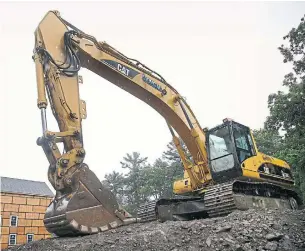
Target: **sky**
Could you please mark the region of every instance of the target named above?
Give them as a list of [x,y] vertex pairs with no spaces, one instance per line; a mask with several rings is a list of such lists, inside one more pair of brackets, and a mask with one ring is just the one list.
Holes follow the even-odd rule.
[[[283,36],[299,23],[304,14],[305,2],[147,2],[45,2],[0,2],[0,62],[1,110],[4,115],[0,124],[2,161],[0,171],[0,176],[43,181],[50,185],[47,179],[48,162],[41,148],[36,145],[36,139],[42,135],[40,112],[36,105],[37,97],[35,65],[31,58],[34,45],[34,30],[48,10],[58,10],[64,19],[101,41],[105,41],[129,57],[137,59],[162,75],[188,102],[202,127],[212,127],[221,123],[224,118],[229,117],[254,129],[261,128],[269,111],[267,105],[268,95],[281,89],[283,77],[289,70],[277,48],[283,43]],[[100,179],[113,170],[121,171],[120,162],[127,153],[138,151],[151,162],[160,157],[171,139],[171,135],[163,118],[151,107],[88,70],[80,69],[84,82],[80,87],[81,98],[87,102],[87,119],[83,121],[84,146],[87,153],[85,161]],[[49,108],[48,113],[48,129],[54,131],[59,130]]]

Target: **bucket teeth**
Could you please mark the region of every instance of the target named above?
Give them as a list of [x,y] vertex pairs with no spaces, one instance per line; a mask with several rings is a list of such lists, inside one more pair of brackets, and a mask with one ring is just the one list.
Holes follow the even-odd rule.
[[106,225],[101,227],[98,229],[102,232],[104,232],[108,230],[110,228]]
[[48,231],[58,236],[72,236],[94,234],[100,232],[102,232],[138,221],[134,218],[130,217],[130,215],[119,207],[114,195],[105,187],[101,183],[94,173],[87,168],[80,168],[72,178],[72,188],[68,193],[64,194],[61,190],[61,197],[52,201],[46,211],[44,221],[45,226]]
[[[95,234],[99,232],[105,232],[105,231],[119,227],[123,225],[126,225],[138,222],[138,218],[130,218],[120,219],[114,215],[108,219],[113,219],[107,222],[107,220],[103,218],[102,225],[97,224],[93,225],[88,225],[82,224],[75,219],[71,219],[71,212],[67,211],[66,213],[50,217],[49,218],[50,212],[47,211],[44,221],[45,226],[47,230],[51,233],[53,233],[58,236],[73,236],[82,235]],[[89,218],[96,217],[98,220],[98,213],[94,210],[96,207],[91,209],[93,212],[92,214],[88,213],[88,215],[74,214],[79,216],[79,220],[86,217],[91,217]],[[91,208],[86,208],[87,212],[90,212],[90,209]]]
[[90,231],[92,234],[100,232],[98,231],[100,230],[96,227],[92,227],[91,226]]

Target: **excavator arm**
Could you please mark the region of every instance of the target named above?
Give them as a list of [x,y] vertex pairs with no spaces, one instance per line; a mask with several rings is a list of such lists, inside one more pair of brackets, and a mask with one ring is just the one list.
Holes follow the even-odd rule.
[[[81,68],[86,68],[143,101],[157,111],[166,121],[171,132],[191,184],[193,190],[199,189],[213,181],[208,166],[208,161],[205,143],[205,134],[191,109],[185,100],[163,77],[138,61],[127,57],[105,42],[99,42],[92,36],[88,35],[60,17],[59,11],[49,11],[44,17],[35,31],[35,46],[33,58],[35,63],[38,95],[37,105],[41,112],[43,135],[36,142],[42,147],[50,164],[48,172],[48,179],[56,191],[56,195],[46,212],[44,222],[47,229],[60,236],[94,233],[137,221],[118,205],[114,196],[107,188],[102,186],[99,180],[84,162],[86,152],[83,145],[82,120],[86,118],[86,102],[80,99],[79,86],[81,79],[78,73]],[[47,126],[46,109],[48,105],[48,101],[58,124],[59,132],[49,131]],[[191,161],[187,159],[174,130],[176,131],[187,147],[192,157]],[[60,153],[57,143],[63,142],[64,152]]]

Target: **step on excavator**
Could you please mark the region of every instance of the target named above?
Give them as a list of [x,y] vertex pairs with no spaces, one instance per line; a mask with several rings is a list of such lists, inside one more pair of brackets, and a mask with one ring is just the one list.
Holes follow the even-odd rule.
[[[37,144],[41,146],[49,162],[48,179],[57,193],[45,212],[44,222],[46,229],[58,236],[74,236],[98,233],[129,224],[154,220],[164,221],[171,220],[188,220],[196,218],[224,216],[237,209],[244,210],[252,207],[289,208],[297,209],[302,202],[295,189],[293,176],[289,165],[284,161],[259,152],[250,128],[227,118],[223,123],[211,129],[201,127],[190,107],[182,96],[159,74],[137,60],[128,57],[105,42],[100,42],[94,37],[77,28],[61,17],[59,11],[49,11],[44,16],[35,31],[35,46],[33,56],[35,64],[38,96],[37,105],[41,111],[42,129],[42,136],[37,139]],[[132,216],[117,203],[115,196],[108,188],[104,186],[84,161],[86,153],[83,144],[82,121],[87,117],[86,102],[80,99],[79,86],[82,80],[78,70],[85,68],[107,80],[152,107],[165,119],[178,151],[184,168],[184,178],[174,182],[173,191],[176,196],[169,198],[162,198],[139,207],[136,217]],[[48,131],[46,111],[48,103],[58,124],[59,132]],[[182,140],[191,154],[191,158],[187,158],[181,144]],[[64,150],[61,154],[57,143],[63,143]]]

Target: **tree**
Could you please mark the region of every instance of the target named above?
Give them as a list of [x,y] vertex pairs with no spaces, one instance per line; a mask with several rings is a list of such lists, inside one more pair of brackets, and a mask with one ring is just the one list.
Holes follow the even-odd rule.
[[159,157],[150,168],[146,170],[146,181],[147,179],[146,185],[145,185],[150,192],[150,196],[154,199],[158,199],[162,197],[168,197],[172,196],[173,193],[172,186],[174,180],[174,176],[176,171],[176,167],[163,160]]
[[124,179],[123,174],[115,171],[111,172],[113,173],[107,174],[105,176],[105,180],[107,183],[107,185],[111,191],[116,197],[118,201],[119,204],[124,204]]
[[[183,164],[181,160],[180,156],[176,147],[173,141],[172,141],[167,144],[167,150],[164,151],[162,155],[162,159],[169,164],[170,168],[171,171],[172,169],[172,173],[171,175],[173,180],[184,177],[183,176],[184,170]],[[189,160],[191,159],[191,155],[183,141],[180,138],[180,143],[186,155],[186,156]]]
[[282,138],[279,134],[277,130],[258,129],[260,130],[253,130],[253,135],[254,137],[259,151],[265,154],[272,156],[276,155],[282,149],[283,145]]
[[132,211],[139,207],[140,203],[147,201],[148,194],[144,193],[145,187],[144,170],[147,165],[147,157],[142,158],[138,152],[134,152],[131,154],[127,153],[125,157],[123,157],[123,161],[120,162],[123,169],[128,169],[129,172],[125,175],[124,179],[126,195],[129,206],[129,210]]
[[278,131],[280,130],[284,132],[283,141],[284,146],[277,156],[287,160],[288,163],[292,166],[298,186],[303,193],[303,197],[305,200],[305,126],[305,55],[304,51],[305,41],[305,23],[303,17],[300,23],[296,28],[292,28],[288,34],[284,36],[284,40],[288,41],[286,45],[282,45],[278,48],[284,59],[284,63],[290,63],[292,66],[292,71],[284,76],[283,85],[286,90],[275,93],[269,95],[268,100],[268,106],[270,110],[270,116],[268,116],[264,126],[267,130]]
[[[141,204],[153,199],[158,199],[164,197],[171,197],[173,194],[173,184],[175,180],[183,178],[184,170],[181,160],[175,145],[172,141],[167,144],[167,149],[162,153],[162,157],[158,158],[153,164],[147,164],[147,157],[141,157],[140,153],[134,152],[131,154],[127,153],[123,158],[123,161],[120,162],[123,169],[127,169],[127,173],[124,175],[118,172],[114,171],[112,173],[105,175],[105,182],[107,182],[108,186],[117,197],[119,203],[123,205],[126,210],[133,214],[139,206]],[[181,140],[181,144],[186,154],[187,158],[191,159],[191,156],[184,143]]]
[[[166,160],[172,163],[174,162],[183,164],[182,163],[180,157],[180,156],[176,147],[173,140],[167,144],[167,150],[163,152],[162,157]],[[191,157],[191,155],[186,146],[184,142],[180,139],[180,143],[183,149],[186,154],[186,157],[190,159]]]

